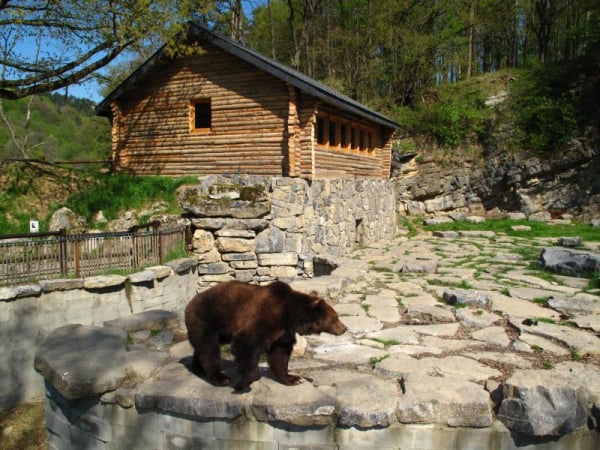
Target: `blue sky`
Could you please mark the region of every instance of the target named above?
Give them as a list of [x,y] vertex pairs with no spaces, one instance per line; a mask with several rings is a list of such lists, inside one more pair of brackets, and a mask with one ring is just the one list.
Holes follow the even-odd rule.
[[[99,103],[103,98],[100,93],[101,87],[93,78],[78,84],[68,86],[68,94],[71,96],[89,99],[97,103]],[[27,40],[20,43],[17,48],[17,51],[27,56],[33,56],[36,51],[36,43],[33,39],[28,42]],[[265,3],[265,0],[243,0],[242,5],[245,13],[247,17],[251,17],[253,8],[254,8]],[[66,89],[63,88],[54,92],[65,94]],[[115,61],[116,63],[119,59],[118,57]]]

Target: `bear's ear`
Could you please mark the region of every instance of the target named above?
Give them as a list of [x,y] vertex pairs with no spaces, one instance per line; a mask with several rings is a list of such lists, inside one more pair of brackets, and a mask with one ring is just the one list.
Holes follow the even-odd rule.
[[317,296],[311,296],[311,307],[312,307],[317,310],[321,309],[324,303],[324,300]]
[[320,297],[318,292],[316,290],[312,290],[309,294],[311,297],[315,297],[319,298]]

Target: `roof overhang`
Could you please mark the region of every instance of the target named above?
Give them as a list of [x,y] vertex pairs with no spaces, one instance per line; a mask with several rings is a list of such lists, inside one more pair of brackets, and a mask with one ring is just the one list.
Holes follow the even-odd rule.
[[[401,128],[398,124],[385,116],[338,92],[296,70],[292,69],[269,58],[238,43],[209,30],[203,26],[189,22],[187,33],[188,39],[199,40],[204,40],[225,51],[291,85],[303,92],[337,108],[388,128],[396,129]],[[97,115],[110,116],[110,104],[130,89],[147,72],[156,65],[165,52],[166,44],[156,52],[145,62],[128,78],[104,99],[96,108]]]

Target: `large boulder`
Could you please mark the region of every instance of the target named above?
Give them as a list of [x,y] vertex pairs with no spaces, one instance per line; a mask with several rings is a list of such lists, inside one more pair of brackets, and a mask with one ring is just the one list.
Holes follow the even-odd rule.
[[538,265],[543,268],[564,274],[578,276],[595,272],[600,270],[600,254],[582,250],[554,247],[543,248],[538,259]]
[[68,325],[56,329],[43,341],[35,355],[34,366],[37,371],[67,399],[74,399],[101,394],[114,390],[120,386],[126,375],[126,333],[121,329],[76,325]]
[[177,199],[182,208],[196,217],[227,217],[239,219],[259,218],[271,213],[271,203],[264,185],[236,185],[232,184],[224,185],[214,185],[181,186],[177,191]]
[[503,387],[503,398],[497,417],[512,431],[530,436],[563,436],[586,424],[587,416],[587,406],[590,394],[584,384],[565,373],[554,370],[527,369],[516,371],[505,383]]
[[63,207],[56,211],[51,217],[49,225],[49,231],[58,231],[64,228],[70,234],[76,234],[83,233],[86,228],[86,220],[84,217],[80,216],[67,207]]

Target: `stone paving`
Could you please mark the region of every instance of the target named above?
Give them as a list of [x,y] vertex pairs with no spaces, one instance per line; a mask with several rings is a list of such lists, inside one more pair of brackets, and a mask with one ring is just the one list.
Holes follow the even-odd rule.
[[[436,426],[510,431],[511,435],[533,439],[562,436],[584,431],[588,433],[583,448],[593,448],[600,440],[600,291],[587,288],[588,280],[544,273],[531,266],[544,246],[555,245],[554,239],[520,238],[487,232],[459,232],[396,237],[393,241],[355,250],[350,258],[330,260],[339,266],[328,276],[292,282],[294,288],[306,291],[315,289],[330,299],[348,330],[343,336],[323,335],[299,337],[289,370],[302,376],[306,382],[290,388],[274,381],[264,363],[260,365],[262,378],[253,384],[251,393],[235,394],[230,387],[214,387],[186,370],[192,350],[184,336],[167,346],[177,331],[150,338],[152,351],[132,345],[128,354],[127,378],[137,383],[104,395],[101,401],[195,417],[231,420],[241,415],[265,422],[285,423],[291,426],[323,426],[335,422],[341,429],[378,430],[401,424],[427,424]],[[597,253],[600,242],[582,243],[585,247]],[[149,328],[142,332],[126,329],[135,337],[148,337]],[[110,324],[125,329],[126,325]]]
[[[372,386],[373,391],[363,401],[362,396],[348,398],[348,409],[371,403],[382,405],[380,397],[389,399],[389,416],[396,413],[400,423],[433,423],[451,426],[486,427],[498,417],[513,431],[535,436],[564,434],[591,421],[597,425],[600,398],[600,290],[587,290],[588,279],[550,275],[536,269],[532,259],[543,247],[555,244],[555,239],[514,238],[487,232],[438,233],[410,238],[398,237],[396,241],[354,251],[353,260],[367,262],[367,275],[345,286],[340,293],[332,292],[337,310],[350,331],[341,337],[309,336],[306,354],[310,358],[293,361],[292,367],[318,385],[336,386],[338,393],[347,385]],[[358,371],[364,379],[355,376],[336,380],[330,371],[335,367]],[[593,251],[598,251],[598,242],[583,244]],[[357,420],[359,426],[368,426],[373,421],[366,417],[364,422]],[[317,364],[321,361],[328,365],[325,371]],[[323,280],[322,290],[327,289],[327,281]],[[395,396],[399,386],[402,395]]]

